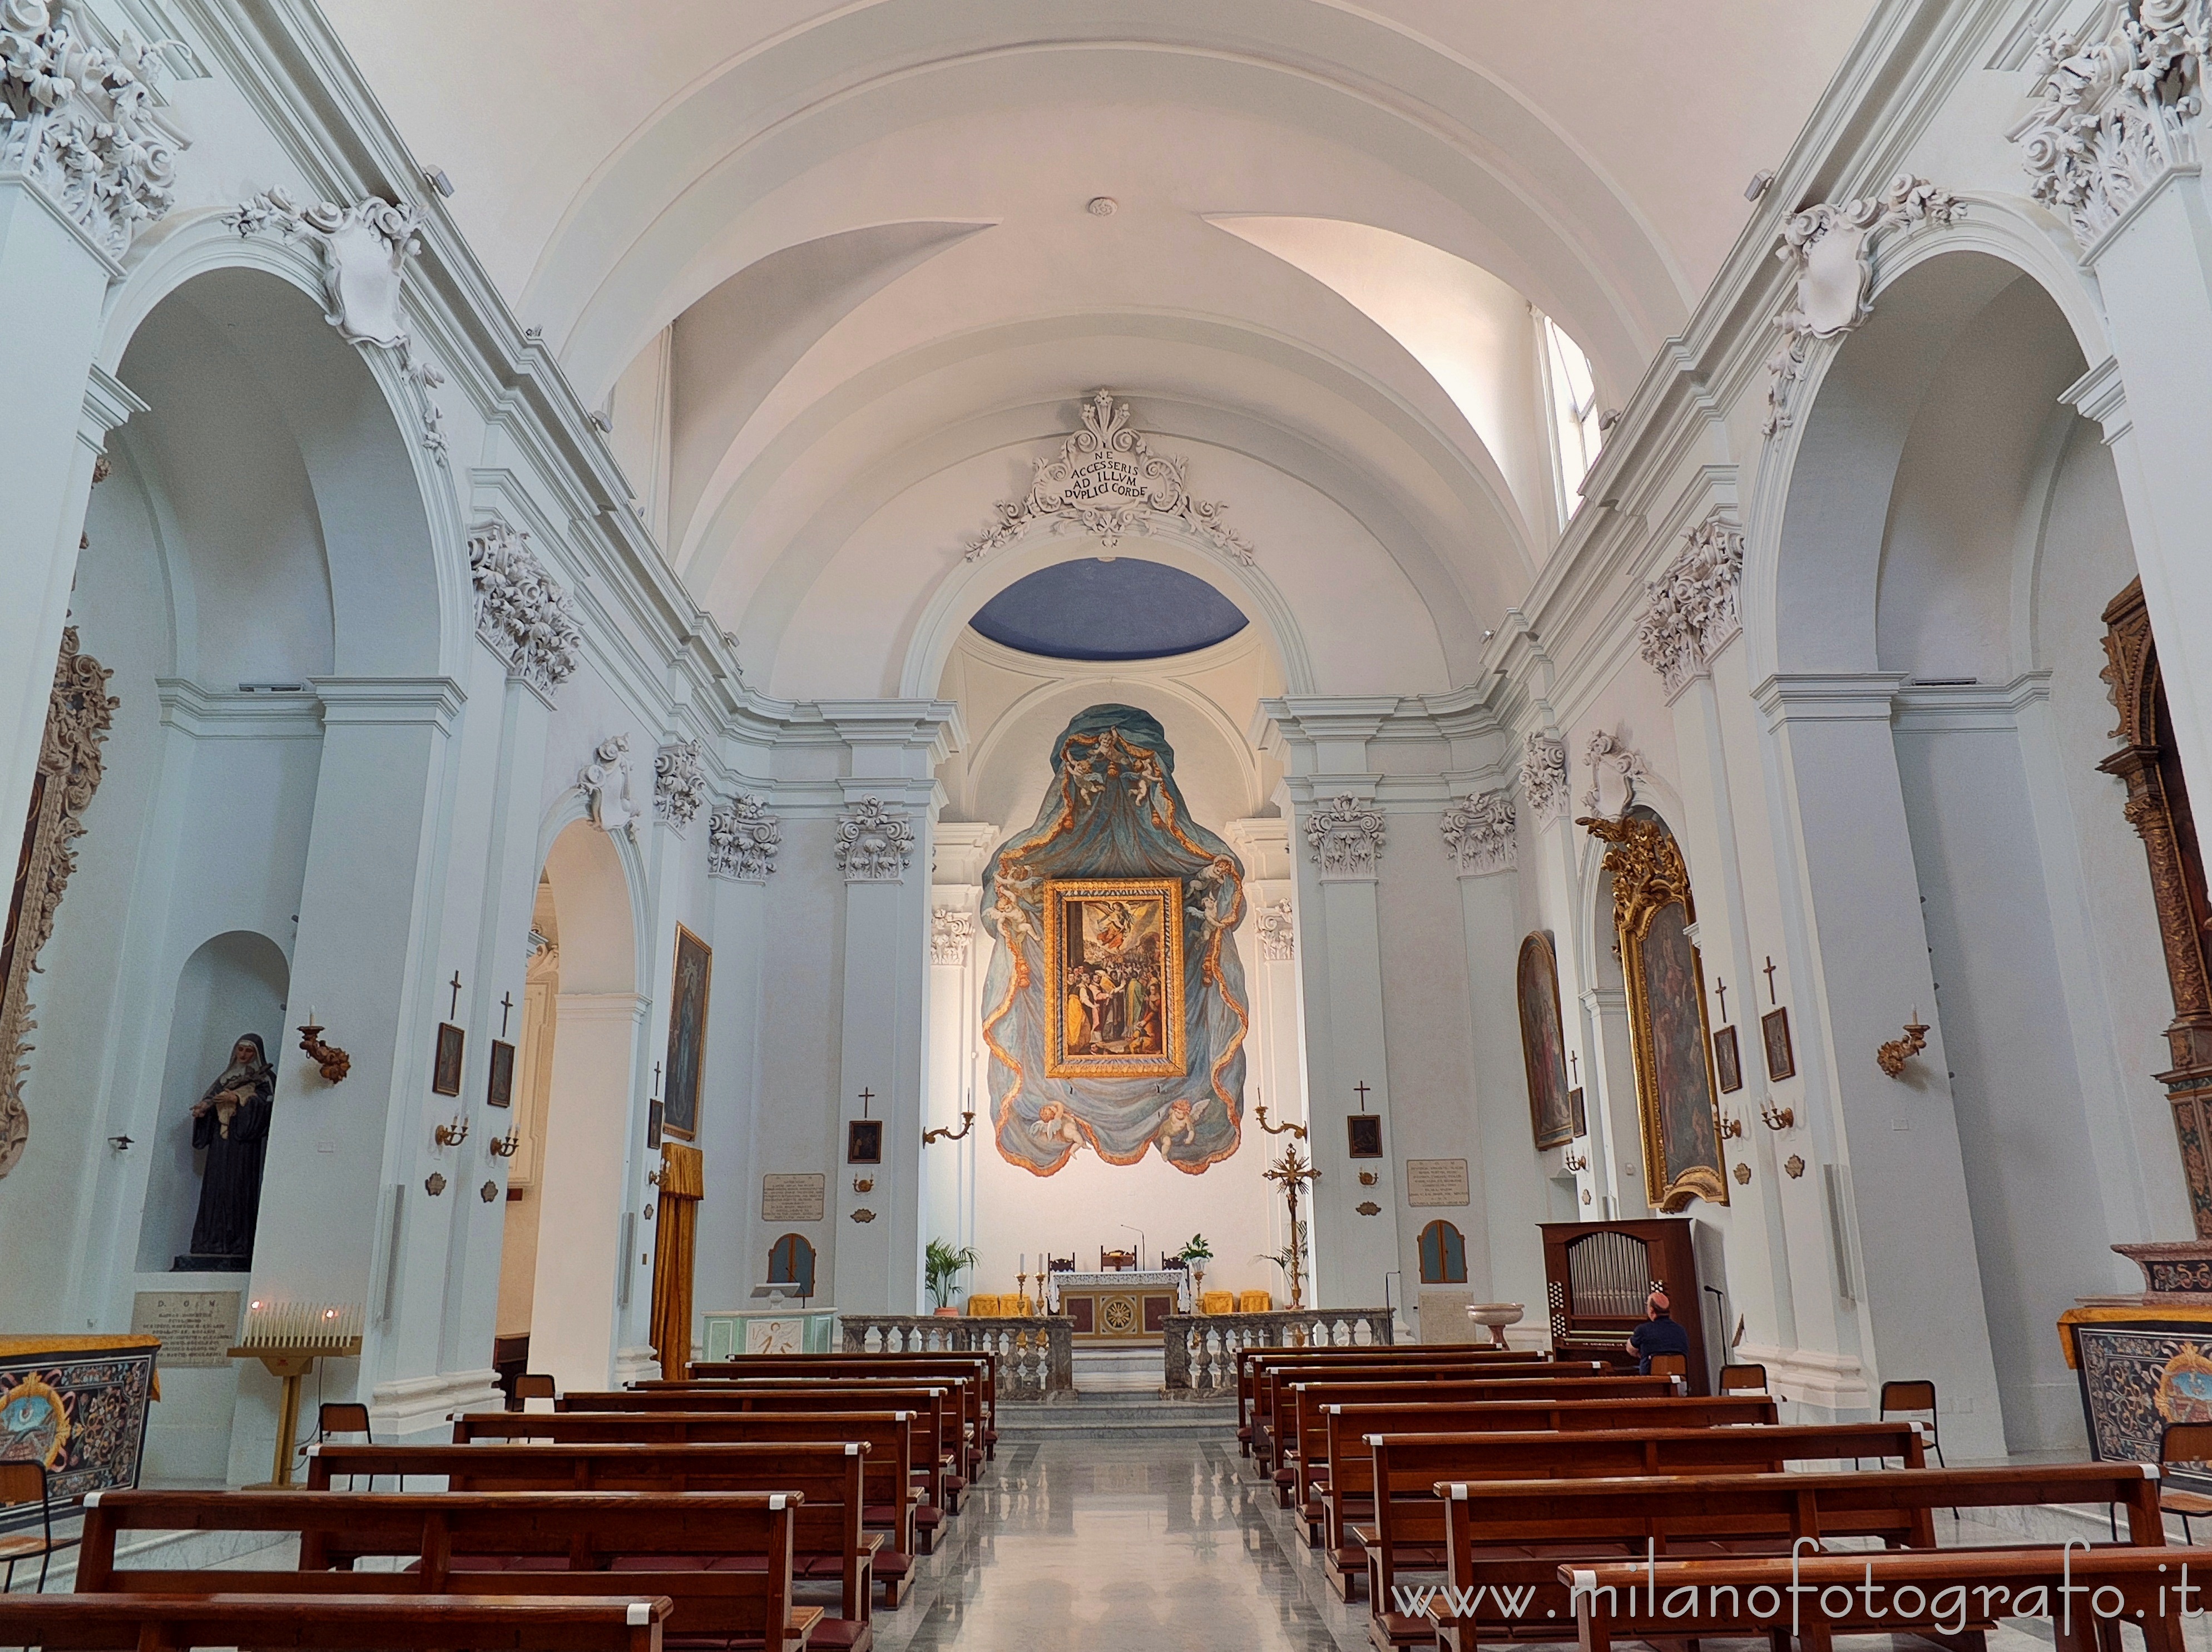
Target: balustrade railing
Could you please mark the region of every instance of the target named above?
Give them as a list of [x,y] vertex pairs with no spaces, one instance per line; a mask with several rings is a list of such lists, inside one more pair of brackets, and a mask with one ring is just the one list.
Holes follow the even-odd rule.
[[1391,1310],[1376,1309],[1279,1310],[1261,1313],[1168,1317],[1163,1323],[1165,1389],[1170,1394],[1211,1394],[1236,1392],[1237,1351],[1251,1347],[1312,1347],[1388,1345],[1393,1340]]
[[998,1398],[1007,1400],[1041,1400],[1073,1392],[1072,1321],[1065,1318],[995,1318],[847,1314],[841,1315],[844,1352],[908,1354],[949,1352],[989,1352],[997,1356]]

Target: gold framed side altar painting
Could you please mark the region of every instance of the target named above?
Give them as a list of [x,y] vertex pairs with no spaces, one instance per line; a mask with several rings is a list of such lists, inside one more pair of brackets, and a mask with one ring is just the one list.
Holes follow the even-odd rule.
[[1181,1076],[1186,1072],[1182,884],[1172,878],[1050,880],[1044,885],[1047,1077],[1059,1078],[1134,1078]]
[[1633,813],[1621,819],[1586,821],[1592,833],[1610,845],[1602,865],[1613,874],[1614,917],[1627,997],[1648,1202],[1662,1212],[1678,1212],[1697,1197],[1718,1205],[1729,1202],[1711,1042],[1699,955],[1688,933],[1695,914],[1686,864],[1672,834],[1656,818]]

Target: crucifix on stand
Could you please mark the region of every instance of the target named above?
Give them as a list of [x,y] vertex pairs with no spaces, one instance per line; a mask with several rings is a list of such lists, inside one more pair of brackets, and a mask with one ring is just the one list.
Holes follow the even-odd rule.
[[1299,1213],[1299,1194],[1302,1185],[1319,1179],[1321,1173],[1304,1162],[1296,1141],[1286,1145],[1281,1159],[1262,1174],[1265,1178],[1280,1183],[1288,1205],[1290,1237],[1287,1250],[1291,1309],[1296,1312],[1303,1308],[1303,1278],[1306,1256],[1306,1229]]

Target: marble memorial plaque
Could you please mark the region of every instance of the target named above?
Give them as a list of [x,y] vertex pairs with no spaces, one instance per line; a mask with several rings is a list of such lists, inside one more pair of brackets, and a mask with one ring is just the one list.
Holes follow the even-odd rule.
[[141,1291],[135,1294],[131,1330],[161,1339],[160,1367],[169,1369],[225,1366],[227,1351],[235,1341],[240,1322],[240,1291]]
[[1407,1202],[1410,1207],[1464,1206],[1470,1205],[1470,1187],[1468,1160],[1460,1158],[1443,1159],[1408,1159],[1406,1165]]
[[823,1219],[826,1195],[826,1175],[772,1173],[763,1175],[762,1220],[773,1223],[818,1222]]

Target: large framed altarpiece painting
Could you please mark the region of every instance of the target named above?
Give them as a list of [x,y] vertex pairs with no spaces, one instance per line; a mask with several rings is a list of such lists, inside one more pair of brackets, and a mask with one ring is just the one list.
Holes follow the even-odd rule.
[[1639,811],[1619,819],[1588,818],[1580,823],[1609,846],[1602,866],[1612,874],[1616,936],[1625,975],[1648,1203],[1663,1212],[1680,1212],[1694,1197],[1724,1205],[1729,1196],[1700,958],[1687,931],[1696,920],[1686,868],[1678,844],[1660,819]]
[[1055,1078],[1176,1077],[1186,1073],[1182,900],[1179,878],[1050,879],[1044,888],[1046,1076]]
[[1548,934],[1536,931],[1522,942],[1516,968],[1516,993],[1534,1145],[1540,1151],[1570,1142],[1576,1133],[1570,1095],[1554,948]]

